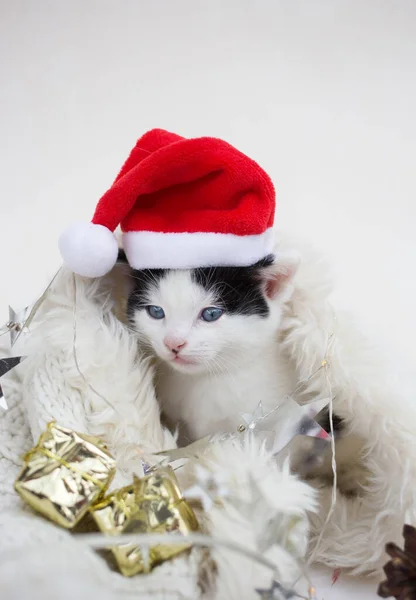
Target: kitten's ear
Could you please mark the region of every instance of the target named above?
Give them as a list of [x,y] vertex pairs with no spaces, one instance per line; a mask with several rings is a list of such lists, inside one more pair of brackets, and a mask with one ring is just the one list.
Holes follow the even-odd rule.
[[292,294],[293,290],[292,280],[300,264],[300,255],[293,253],[280,254],[274,258],[273,262],[260,270],[260,275],[264,285],[264,290],[267,297],[272,300],[279,298],[283,302],[287,301]]

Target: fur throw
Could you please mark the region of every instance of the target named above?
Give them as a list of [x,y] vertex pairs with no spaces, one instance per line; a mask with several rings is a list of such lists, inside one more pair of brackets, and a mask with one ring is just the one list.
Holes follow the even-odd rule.
[[[119,281],[114,273],[102,280],[82,280],[63,270],[44,304],[28,340],[27,359],[15,370],[22,380],[3,379],[10,408],[0,416],[0,526],[1,540],[0,583],[5,598],[42,597],[91,597],[93,593],[110,600],[125,592],[145,598],[196,598],[205,593],[206,597],[256,599],[255,589],[269,586],[271,573],[243,557],[219,547],[208,553],[195,547],[190,553],[160,566],[149,575],[128,580],[113,572],[93,550],[79,547],[75,537],[30,513],[11,490],[23,454],[52,418],[61,425],[104,437],[118,461],[117,487],[129,481],[139,457],[175,446],[174,436],[162,425],[153,386],[153,366],[138,354],[136,343],[125,325],[117,318]],[[285,308],[281,342],[305,387],[305,399],[325,394],[328,375],[334,399],[334,410],[346,423],[345,440],[339,439],[337,465],[340,487],[334,512],[315,553],[316,561],[365,573],[378,570],[385,561],[384,542],[399,540],[403,521],[415,521],[416,446],[412,429],[416,420],[416,404],[406,397],[403,387],[389,378],[388,366],[375,359],[376,353],[348,316],[334,312],[328,302],[331,292],[326,265],[308,249],[301,249],[302,265],[294,281],[294,293]],[[252,443],[217,442],[204,457],[204,466],[214,471],[222,470],[234,474],[232,494],[244,498],[251,477],[261,481],[264,506],[255,519],[240,513],[230,504],[214,508],[202,522],[206,532],[256,551],[259,534],[277,513],[283,521],[296,515],[298,525],[291,529],[287,545],[294,556],[305,556],[309,538],[312,549],[328,513],[331,494],[328,468],[306,483],[290,472],[288,462],[273,462],[262,446]],[[264,555],[279,565],[279,580],[289,586],[299,575],[297,564],[284,547],[272,546]],[[192,462],[178,472],[183,490],[193,483],[194,466]],[[326,356],[329,367],[308,378],[319,369],[330,333],[334,339]],[[293,446],[291,461],[295,464],[302,451]],[[79,371],[74,361],[74,343]],[[74,340],[74,313],[77,333]]]

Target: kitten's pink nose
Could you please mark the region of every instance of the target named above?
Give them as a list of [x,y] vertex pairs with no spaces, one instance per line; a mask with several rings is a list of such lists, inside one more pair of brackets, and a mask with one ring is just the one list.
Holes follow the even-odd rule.
[[182,338],[172,337],[168,336],[164,339],[164,343],[166,347],[166,348],[175,354],[178,354],[182,348],[186,345],[186,341]]

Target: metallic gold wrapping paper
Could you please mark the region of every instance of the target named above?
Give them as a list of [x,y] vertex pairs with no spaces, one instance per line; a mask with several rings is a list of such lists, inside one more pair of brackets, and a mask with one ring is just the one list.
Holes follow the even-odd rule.
[[[173,532],[187,534],[198,529],[198,522],[190,506],[183,498],[173,471],[170,467],[158,469],[153,473],[141,479],[135,478],[134,483],[111,494],[100,503],[91,508],[91,513],[101,531],[109,535],[117,535],[123,533],[166,533]],[[159,544],[149,548],[148,560],[144,558],[140,547],[129,544],[110,548],[123,575],[128,576],[150,571],[156,565],[182,552],[190,547],[189,543],[170,545],[163,545]]]
[[46,431],[41,435],[37,444],[24,458],[24,465],[15,483],[15,489],[30,506],[43,515],[61,526],[69,529],[75,526],[87,512],[90,506],[96,502],[105,494],[115,474],[115,462],[106,445],[98,438],[78,433],[61,427],[52,422],[48,424]]

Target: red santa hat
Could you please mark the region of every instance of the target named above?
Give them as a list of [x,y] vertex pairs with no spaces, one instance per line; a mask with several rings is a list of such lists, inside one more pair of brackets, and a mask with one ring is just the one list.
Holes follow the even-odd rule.
[[129,264],[135,269],[159,268],[182,269],[213,266],[247,266],[253,264],[271,252],[273,244],[272,228],[274,219],[275,195],[273,184],[267,174],[255,162],[223,140],[207,137],[187,139],[163,130],[156,129],[148,132],[139,139],[110,189],[99,200],[91,223],[78,223],[70,227],[62,234],[59,244],[64,262],[77,274],[89,277],[102,276],[112,269],[117,259],[118,247],[113,231],[121,224],[123,244]]

